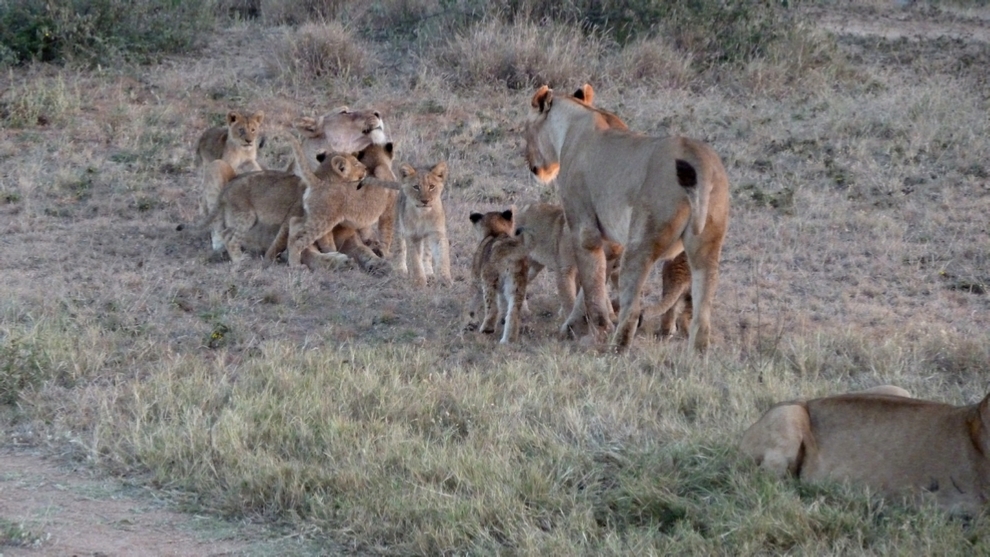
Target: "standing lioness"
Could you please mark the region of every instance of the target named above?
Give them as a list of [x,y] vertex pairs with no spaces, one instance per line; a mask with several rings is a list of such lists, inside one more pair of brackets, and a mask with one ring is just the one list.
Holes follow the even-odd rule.
[[990,394],[977,404],[960,407],[885,393],[906,393],[902,389],[886,386],[872,391],[781,403],[772,407],[743,434],[740,449],[764,468],[779,475],[792,474],[804,481],[849,480],[889,495],[904,495],[928,492],[944,508],[952,512],[968,514],[977,513],[986,505],[990,489]]
[[533,112],[526,131],[526,156],[531,172],[544,183],[556,179],[576,251],[579,280],[585,291],[586,316],[593,332],[606,332],[612,328],[605,282],[606,268],[603,246],[605,239],[624,246],[619,278],[620,306],[617,327],[610,341],[613,348],[627,347],[635,333],[640,312],[640,292],[650,270],[657,260],[670,260],[684,250],[690,266],[694,308],[689,333],[691,343],[701,351],[709,346],[710,316],[722,246],[728,223],[728,178],[718,155],[705,143],[681,137],[654,138],[615,127],[615,117],[576,97],[556,96],[544,85],[532,97]]

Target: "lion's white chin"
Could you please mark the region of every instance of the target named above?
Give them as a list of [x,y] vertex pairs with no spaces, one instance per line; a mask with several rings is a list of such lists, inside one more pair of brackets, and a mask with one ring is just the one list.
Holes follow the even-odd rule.
[[372,144],[379,145],[384,145],[389,141],[383,129],[380,127],[374,129],[368,134],[368,138],[371,140]]

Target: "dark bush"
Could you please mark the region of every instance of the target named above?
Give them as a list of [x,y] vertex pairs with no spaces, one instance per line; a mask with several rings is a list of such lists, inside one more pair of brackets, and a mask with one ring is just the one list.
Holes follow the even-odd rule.
[[120,58],[149,61],[163,54],[184,52],[199,46],[204,34],[213,28],[212,2],[207,0],[56,0],[45,2],[34,0],[11,0],[0,3],[0,63],[20,64],[32,61],[55,62],[78,61],[86,63],[107,63]]

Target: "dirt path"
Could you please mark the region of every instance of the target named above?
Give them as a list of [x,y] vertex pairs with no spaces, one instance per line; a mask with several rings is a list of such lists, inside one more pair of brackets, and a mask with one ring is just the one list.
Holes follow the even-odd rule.
[[63,556],[202,556],[258,554],[259,547],[244,535],[245,528],[216,520],[169,510],[164,502],[155,498],[150,491],[128,488],[109,478],[92,476],[89,471],[64,468],[34,452],[23,450],[1,450],[0,455],[0,553],[3,557],[52,555]]

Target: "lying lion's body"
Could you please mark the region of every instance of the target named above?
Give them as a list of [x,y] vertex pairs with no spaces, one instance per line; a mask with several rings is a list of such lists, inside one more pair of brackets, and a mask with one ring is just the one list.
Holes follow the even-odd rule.
[[479,243],[472,261],[472,278],[476,293],[469,302],[468,313],[469,318],[465,331],[479,330],[487,334],[493,333],[498,322],[504,322],[503,333],[499,342],[504,344],[517,339],[521,323],[520,309],[525,298],[528,270],[527,256],[530,247],[522,235],[516,235],[512,211],[474,213],[470,215]]
[[940,506],[953,512],[972,514],[982,510],[990,493],[990,395],[977,404],[959,407],[892,394],[903,390],[886,387],[874,391],[783,403],[774,406],[743,434],[740,449],[764,468],[779,475],[792,474],[804,481],[847,480],[890,495],[930,494]]
[[618,324],[610,342],[617,349],[630,344],[640,316],[640,291],[650,269],[658,259],[669,260],[685,250],[691,268],[693,311],[689,334],[693,346],[702,351],[710,342],[710,316],[722,246],[728,223],[728,179],[718,155],[704,143],[681,137],[654,138],[612,127],[614,122],[586,102],[568,97],[555,98],[545,85],[533,96],[534,115],[526,131],[527,157],[532,173],[545,182],[556,177],[563,206],[576,248],[579,279],[585,290],[586,314],[594,331],[603,332],[612,328],[605,284],[606,267],[603,246],[605,239],[625,246],[620,267],[620,304]]

